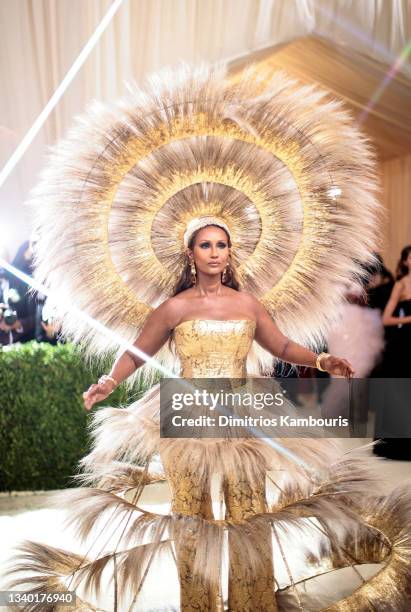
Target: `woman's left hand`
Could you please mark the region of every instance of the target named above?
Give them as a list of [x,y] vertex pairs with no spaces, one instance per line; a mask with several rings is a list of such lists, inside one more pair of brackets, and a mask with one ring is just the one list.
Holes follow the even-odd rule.
[[347,378],[352,378],[355,373],[353,368],[349,362],[345,359],[339,358],[331,355],[321,360],[321,365],[329,374],[337,376],[343,376]]

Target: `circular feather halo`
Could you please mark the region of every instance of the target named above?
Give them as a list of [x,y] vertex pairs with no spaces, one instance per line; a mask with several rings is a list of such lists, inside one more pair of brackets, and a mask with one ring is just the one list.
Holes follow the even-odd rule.
[[[268,76],[250,68],[235,81],[228,79],[225,66],[202,66],[195,68],[182,64],[177,70],[164,70],[148,78],[143,87],[131,86],[128,96],[112,106],[94,102],[54,150],[32,199],[39,236],[36,257],[38,278],[47,284],[58,297],[64,332],[96,355],[113,348],[101,334],[68,310],[71,303],[125,338],[133,341],[151,310],[169,296],[185,261],[183,235],[190,220],[201,215],[219,216],[230,228],[232,236],[232,255],[243,288],[258,297],[284,333],[297,342],[317,347],[333,320],[344,297],[346,283],[361,272],[361,264],[371,261],[379,240],[378,222],[382,210],[378,202],[374,155],[369,144],[340,103],[330,99],[327,92],[314,86],[302,86],[282,72]],[[272,363],[261,348],[259,354],[260,370]]]

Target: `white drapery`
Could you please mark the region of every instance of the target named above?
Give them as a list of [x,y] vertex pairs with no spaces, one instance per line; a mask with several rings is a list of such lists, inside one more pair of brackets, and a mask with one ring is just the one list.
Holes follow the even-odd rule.
[[[411,6],[408,0],[125,0],[96,47],[14,172],[2,189],[0,195],[2,226],[9,225],[8,236],[15,243],[28,235],[29,223],[22,206],[43,164],[46,148],[64,134],[75,116],[83,110],[89,100],[96,98],[103,100],[113,99],[124,93],[124,82],[133,79],[140,81],[145,75],[166,65],[173,65],[182,60],[193,62],[245,58],[258,50],[278,45],[309,34],[315,33],[390,65],[401,52],[411,35]],[[0,76],[2,87],[0,102],[0,165],[5,162],[55,89],[110,5],[110,0],[3,0],[0,4]],[[409,74],[409,63],[401,67],[404,75]]]

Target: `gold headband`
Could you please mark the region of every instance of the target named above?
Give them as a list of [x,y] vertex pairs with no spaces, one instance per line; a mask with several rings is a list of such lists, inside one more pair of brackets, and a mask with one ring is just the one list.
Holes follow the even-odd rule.
[[188,224],[187,228],[183,236],[184,246],[187,247],[193,234],[198,230],[210,225],[214,225],[219,227],[225,230],[230,237],[230,232],[227,224],[218,217],[214,216],[203,216],[192,219]]

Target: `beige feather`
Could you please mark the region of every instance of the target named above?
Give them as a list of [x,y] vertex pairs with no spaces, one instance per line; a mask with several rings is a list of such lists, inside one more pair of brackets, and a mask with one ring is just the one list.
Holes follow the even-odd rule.
[[[183,64],[175,70],[167,70],[152,76],[140,87],[131,85],[128,97],[113,105],[92,104],[85,115],[77,120],[69,136],[54,149],[42,178],[32,197],[39,234],[36,257],[38,278],[46,282],[59,298],[59,309],[65,333],[86,347],[93,358],[118,347],[67,309],[72,303],[125,339],[133,341],[151,309],[169,295],[183,260],[182,233],[191,217],[208,212],[221,215],[232,226],[233,254],[244,288],[259,297],[285,334],[303,344],[317,346],[332,323],[343,300],[346,282],[361,272],[360,263],[370,261],[379,241],[377,226],[383,210],[378,203],[374,152],[341,103],[329,99],[329,93],[314,86],[302,86],[283,73],[261,74],[251,68],[234,82],[228,79],[224,66],[192,68]],[[251,373],[272,367],[272,358],[257,345],[248,365]],[[179,366],[166,348],[157,357],[174,370]]]

